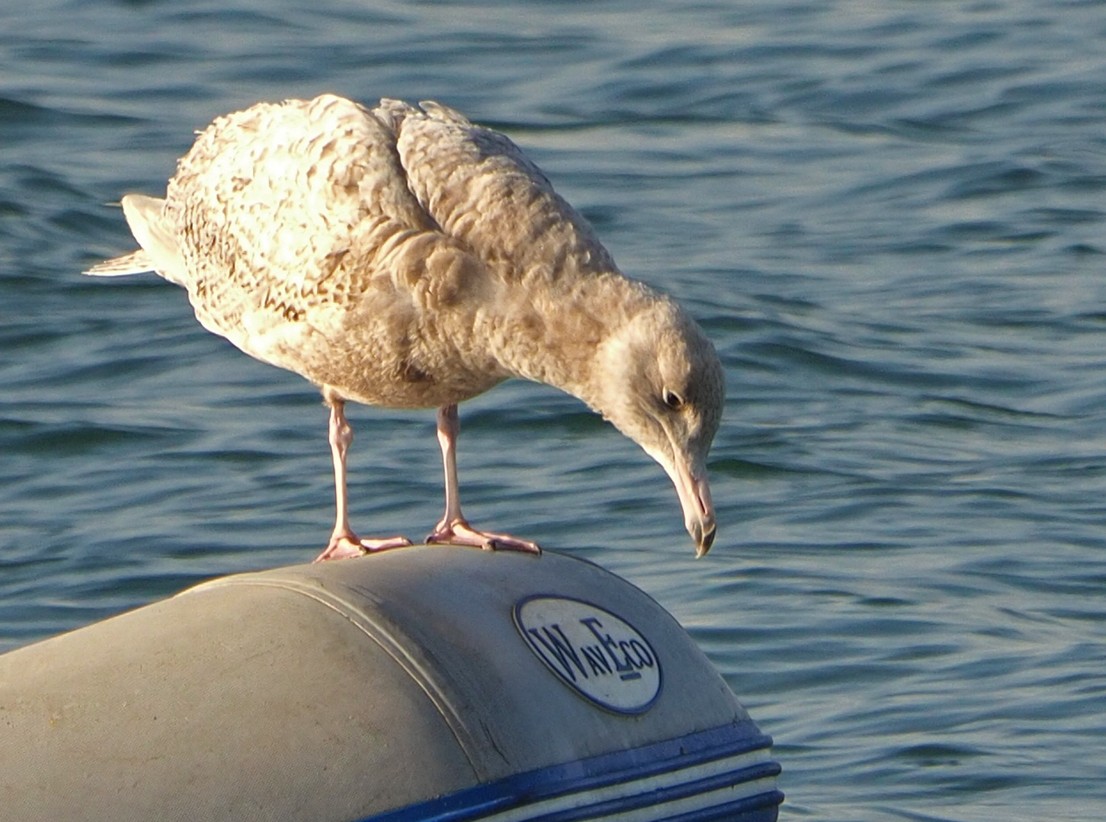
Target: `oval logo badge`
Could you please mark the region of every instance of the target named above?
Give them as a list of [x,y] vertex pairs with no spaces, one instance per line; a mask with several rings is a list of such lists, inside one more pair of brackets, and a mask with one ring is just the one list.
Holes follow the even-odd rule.
[[591,702],[616,713],[637,714],[647,711],[659,695],[661,684],[661,668],[656,653],[645,637],[631,625],[609,611],[584,601],[562,597],[538,595],[522,600],[516,605],[514,614],[516,626],[532,651],[559,679]]

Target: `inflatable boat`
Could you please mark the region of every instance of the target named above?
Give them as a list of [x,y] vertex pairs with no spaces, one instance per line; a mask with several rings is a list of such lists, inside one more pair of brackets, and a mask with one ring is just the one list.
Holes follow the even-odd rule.
[[548,822],[586,820],[775,820],[781,799],[770,739],[758,729],[722,678],[674,619],[642,591],[594,564],[547,551],[541,557],[444,546],[417,546],[361,558],[224,577],[137,610],[0,655],[0,815],[5,820],[294,820],[362,822]]

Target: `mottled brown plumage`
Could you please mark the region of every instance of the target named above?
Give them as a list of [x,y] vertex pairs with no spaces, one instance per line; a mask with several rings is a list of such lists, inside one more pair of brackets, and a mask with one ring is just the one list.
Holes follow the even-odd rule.
[[457,404],[513,376],[547,383],[578,396],[656,458],[671,475],[700,554],[709,549],[716,529],[704,463],[723,408],[722,371],[712,346],[693,321],[671,299],[622,276],[586,221],[556,193],[544,175],[502,134],[474,125],[452,109],[428,102],[417,107],[387,99],[371,111],[343,98],[327,94],[311,100],[260,105],[214,120],[181,160],[163,199],[128,194],[122,201],[128,223],[143,250],[94,267],[88,273],[110,275],[152,270],[186,288],[200,323],[254,357],[299,373],[320,387],[331,409],[331,441],[335,463],[338,518],[325,558],[404,544],[404,539],[361,540],[349,529],[345,496],[345,455],[351,435],[342,410],[345,400],[394,407],[438,407],[448,510],[429,539],[534,551],[533,542],[471,529],[461,515],[453,459]]

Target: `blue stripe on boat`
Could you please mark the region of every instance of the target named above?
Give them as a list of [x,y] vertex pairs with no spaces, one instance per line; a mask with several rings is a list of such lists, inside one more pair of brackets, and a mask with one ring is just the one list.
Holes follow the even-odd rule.
[[[775,788],[775,779],[781,767],[766,757],[773,741],[748,720],[629,750],[619,751],[514,775],[411,806],[368,817],[360,822],[467,822],[500,818],[530,822],[579,822],[648,807],[657,807],[659,819],[689,822],[738,818],[752,822],[774,819],[783,795]],[[608,798],[589,796],[603,791],[614,794]],[[763,760],[747,761],[759,751],[763,752]],[[670,815],[662,808],[673,803]],[[706,775],[695,775],[696,770],[708,770]],[[679,771],[690,771],[683,779]]]

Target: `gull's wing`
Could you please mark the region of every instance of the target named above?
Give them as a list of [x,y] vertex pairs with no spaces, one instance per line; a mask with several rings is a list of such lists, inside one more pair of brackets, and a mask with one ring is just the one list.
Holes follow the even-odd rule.
[[555,192],[547,177],[504,134],[473,124],[459,112],[433,102],[422,102],[418,107],[385,98],[373,112],[395,131],[397,150],[411,190],[423,208],[447,234],[452,235],[509,282],[535,277],[556,279],[562,276],[616,271],[615,264],[585,219]]

